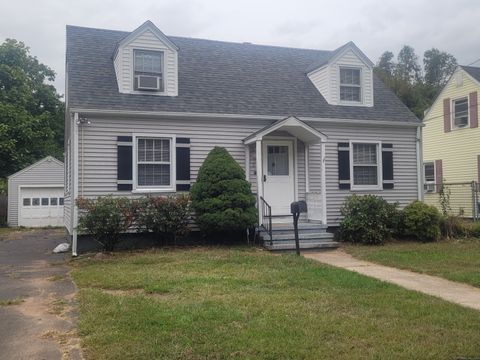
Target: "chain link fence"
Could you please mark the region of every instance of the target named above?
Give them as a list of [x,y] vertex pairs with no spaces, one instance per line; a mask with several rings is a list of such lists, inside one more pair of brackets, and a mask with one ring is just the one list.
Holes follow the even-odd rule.
[[441,184],[429,183],[424,185],[424,202],[428,204],[436,207],[442,212],[446,211],[448,214],[476,220],[478,220],[480,215],[479,206],[479,184],[474,181],[470,182],[446,183]]

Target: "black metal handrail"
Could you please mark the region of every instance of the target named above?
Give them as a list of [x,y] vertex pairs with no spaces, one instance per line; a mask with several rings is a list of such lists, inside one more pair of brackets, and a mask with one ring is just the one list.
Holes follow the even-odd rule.
[[258,210],[262,212],[262,224],[260,224],[265,230],[268,234],[270,238],[270,242],[271,241],[273,240],[272,229],[272,212],[271,207],[265,200],[261,195],[260,197],[261,205],[261,209]]

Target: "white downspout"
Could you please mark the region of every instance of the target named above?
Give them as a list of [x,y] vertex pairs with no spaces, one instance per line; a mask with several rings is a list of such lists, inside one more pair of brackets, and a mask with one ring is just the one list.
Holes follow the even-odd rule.
[[422,132],[422,126],[418,126],[416,133],[416,143],[417,165],[417,190],[417,194],[418,200],[422,201],[424,200],[424,196],[423,183],[424,185],[423,176],[424,176],[423,171],[423,155]]
[[78,209],[76,204],[76,200],[78,193],[78,168],[79,170],[78,161],[79,146],[78,139],[78,126],[79,118],[78,113],[75,112],[73,122],[73,149],[71,158],[72,158],[73,171],[72,172],[72,196],[71,200],[73,205],[73,217],[72,246],[72,256],[77,257],[77,239],[78,235],[77,231],[78,221]]
[[263,196],[263,191],[262,158],[262,141],[263,140],[260,139],[256,140],[256,165],[257,187],[257,197],[258,211],[258,215],[259,225],[262,225],[263,221],[263,217],[260,197]]

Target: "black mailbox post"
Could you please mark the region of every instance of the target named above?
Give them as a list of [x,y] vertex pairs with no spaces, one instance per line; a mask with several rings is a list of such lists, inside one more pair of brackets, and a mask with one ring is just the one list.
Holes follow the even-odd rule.
[[295,202],[291,202],[291,213],[293,217],[294,232],[295,238],[296,251],[297,255],[300,255],[299,237],[298,234],[298,220],[301,213],[303,213],[307,212],[307,205],[305,201],[299,201]]

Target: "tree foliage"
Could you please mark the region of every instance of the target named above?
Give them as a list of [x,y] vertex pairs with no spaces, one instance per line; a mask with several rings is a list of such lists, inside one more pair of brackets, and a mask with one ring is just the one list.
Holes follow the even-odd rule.
[[8,39],[0,45],[0,179],[15,172],[47,155],[51,155],[61,159],[63,155],[64,123],[64,105],[60,96],[49,82],[55,80],[55,72],[47,66],[39,62],[36,57],[31,55],[28,47],[23,43],[12,39]]
[[398,54],[395,62],[393,52],[385,51],[380,57],[375,68],[375,72],[384,82],[400,99],[408,108],[420,118],[423,118],[424,111],[429,108],[457,66],[457,62],[454,56],[434,48],[425,51],[423,59],[423,72],[417,55],[412,47],[405,45]]
[[255,225],[257,217],[257,212],[255,206],[255,199],[251,191],[250,184],[246,181],[244,171],[228,152],[225,148],[215,147],[210,152],[199,170],[196,182],[191,188],[192,206],[196,214],[196,222],[203,232],[211,234],[218,233],[243,233],[246,229]]

